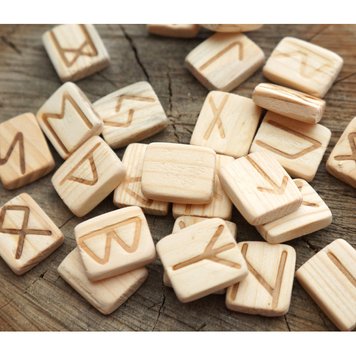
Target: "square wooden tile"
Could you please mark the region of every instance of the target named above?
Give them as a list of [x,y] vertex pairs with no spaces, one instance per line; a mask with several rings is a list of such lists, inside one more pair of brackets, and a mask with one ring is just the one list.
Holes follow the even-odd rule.
[[252,97],[255,104],[263,108],[286,117],[310,124],[315,124],[320,121],[324,113],[326,102],[321,99],[302,92],[281,86],[268,83],[261,83],[255,87]]
[[240,33],[216,33],[203,42],[190,52],[185,60],[185,65],[202,85],[211,90],[231,91],[242,83],[256,72],[263,64],[265,60],[265,56],[261,48],[258,46],[246,36]]
[[77,85],[69,82],[62,85],[43,105],[39,110],[37,114],[37,119],[42,129],[61,157],[65,159],[73,152],[92,136],[99,135],[103,128],[102,122],[98,116],[89,100]]
[[141,188],[142,170],[144,161],[144,157],[147,146],[146,144],[138,144],[130,144],[126,149],[122,161],[126,171],[125,180],[115,189],[114,196],[114,204],[119,207],[134,206],[140,206],[146,214],[157,215],[167,215],[169,206],[169,203],[157,201],[151,199],[147,199],[143,196]]
[[182,215],[190,215],[204,217],[218,217],[227,220],[231,219],[232,209],[232,202],[224,191],[220,183],[218,174],[221,168],[221,167],[225,166],[234,161],[232,157],[220,155],[216,155],[216,169],[214,190],[214,194],[212,199],[210,203],[201,205],[197,204],[173,204],[173,216],[176,218]]
[[200,298],[215,292],[236,283],[246,277],[247,273],[247,268],[244,260],[234,238],[223,220],[216,218],[201,222],[188,227],[177,233],[167,236],[159,241],[156,246],[158,254],[171,282],[178,299],[182,302],[189,302]]
[[150,143],[147,148],[145,155],[142,173],[141,188],[143,193],[146,198],[160,201],[189,204],[205,204],[210,202],[213,197],[215,174],[215,165],[216,155],[213,149],[188,145],[171,143]]
[[273,82],[290,87],[321,98],[325,96],[340,72],[343,65],[343,59],[338,55],[331,51],[306,41],[291,37],[285,37],[279,43],[272,53],[263,69],[264,76]]
[[45,138],[39,126],[35,117],[32,113],[26,113],[0,123],[0,179],[5,189],[16,189],[32,182],[40,178],[48,173],[53,169],[55,164],[51,153],[49,149]]
[[261,24],[201,24],[202,27],[216,32],[226,32],[230,33],[237,32],[237,33],[244,32],[252,31],[260,29],[263,25]]
[[356,117],[351,120],[347,127],[345,129],[342,135],[333,149],[327,161],[326,166],[327,171],[331,174],[355,188],[356,188]]
[[168,37],[187,38],[192,38],[196,37],[199,31],[199,25],[193,24],[147,24],[147,31],[152,34]]
[[302,202],[302,195],[297,187],[288,174],[279,163],[270,153],[262,152],[257,152],[238,159],[220,170],[220,181],[224,190],[242,215],[252,225],[259,225],[267,223],[289,214],[298,209]]
[[0,208],[0,255],[15,274],[20,275],[24,274],[50,255],[54,251],[63,243],[64,237],[62,233],[59,229],[35,201],[27,194],[27,193],[23,193],[13,198]]
[[190,144],[194,145],[210,147],[218,153],[235,157],[240,157],[248,154],[250,147],[258,125],[261,114],[261,109],[250,99],[234,94],[217,91],[211,91],[208,95],[204,103],[193,132],[191,139]]
[[71,80],[75,81],[93,74],[107,67],[110,63],[109,55],[98,33],[93,25],[85,24],[67,24],[54,27],[49,31],[45,32],[42,38],[43,43],[49,57],[58,75],[63,82]]
[[356,326],[356,250],[348,243],[342,239],[337,239],[320,251],[299,268],[296,273],[296,277],[301,285],[335,325],[341,330],[353,330]]
[[75,236],[87,277],[92,281],[100,280],[131,271],[144,266],[154,261],[156,256],[155,248],[149,228],[145,217],[142,211],[139,207],[128,207],[106,213],[85,221],[75,227]]
[[237,243],[248,266],[249,274],[244,280],[228,288],[226,296],[226,304],[227,308],[235,311],[251,314],[255,314],[273,317],[276,316],[282,316],[288,312],[291,300],[294,277],[296,258],[295,250],[291,246],[279,244],[273,245],[263,242],[254,241],[244,242]]
[[258,152],[263,151],[272,154],[281,164],[292,177],[304,179],[309,182],[313,180],[331,138],[331,131],[326,127],[319,124],[313,125],[307,124],[281,116],[272,112],[268,112],[258,130],[250,149],[251,152]]
[[329,208],[314,189],[305,181],[301,179],[294,179],[295,182],[302,194],[303,198],[302,205],[295,211],[288,215],[266,224],[256,227],[263,238],[270,243],[280,243],[294,239],[314,232],[322,229],[330,225],[332,221],[332,214]]
[[59,275],[74,289],[95,308],[103,314],[107,315],[114,311],[125,302],[128,298],[134,294],[145,281],[147,279],[148,273],[147,268],[142,268],[117,276],[96,282],[92,282],[88,279],[83,266],[78,249],[76,247],[62,262],[58,268]]
[[116,188],[125,179],[125,169],[122,163],[114,151],[98,136],[94,136],[87,141],[68,158],[59,168],[52,177],[52,183],[55,189],[68,208],[77,216],[81,217],[88,213]]
[[108,95],[100,99],[94,103],[94,108],[104,123],[103,134],[104,140],[113,148],[119,148],[144,139],[154,135],[168,126],[169,121],[160,102],[151,85],[147,82],[139,82],[123,88]]

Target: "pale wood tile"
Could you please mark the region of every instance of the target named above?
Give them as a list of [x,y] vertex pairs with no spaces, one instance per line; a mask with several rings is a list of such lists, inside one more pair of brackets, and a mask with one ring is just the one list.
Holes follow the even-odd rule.
[[151,85],[147,82],[142,81],[125,87],[114,92],[100,99],[94,103],[95,111],[98,113],[104,124],[103,133],[104,140],[113,148],[119,148],[152,136],[168,126],[169,121],[157,96]]
[[337,239],[320,251],[299,268],[296,273],[296,277],[303,287],[334,324],[341,330],[353,330],[356,326],[356,250],[348,243],[342,239]]
[[245,32],[252,31],[260,29],[263,25],[261,24],[201,24],[202,27],[216,32],[226,32],[230,33],[237,32]]
[[59,168],[52,177],[52,183],[55,189],[68,208],[77,216],[81,217],[88,213],[116,188],[125,179],[125,169],[122,163],[118,157],[104,141],[99,136],[94,136],[88,140],[67,159]]
[[0,208],[0,255],[15,274],[20,275],[24,274],[50,255],[54,251],[63,243],[64,237],[62,233],[59,229],[35,201],[27,193],[23,193],[13,198]]
[[147,31],[152,34],[166,37],[187,38],[192,38],[196,37],[199,31],[199,25],[193,24],[147,24]]

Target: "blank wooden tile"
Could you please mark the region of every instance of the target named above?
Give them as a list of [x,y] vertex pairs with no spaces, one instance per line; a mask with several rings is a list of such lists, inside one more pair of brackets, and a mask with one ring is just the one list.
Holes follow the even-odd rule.
[[158,254],[171,282],[178,299],[182,302],[189,302],[205,296],[227,287],[245,278],[247,274],[247,268],[244,260],[234,238],[223,220],[215,218],[198,223],[184,229],[180,232],[167,236],[159,241],[156,246]]
[[106,142],[113,148],[118,148],[123,147],[131,143],[139,141],[152,136],[167,127],[169,123],[168,119],[159,100],[152,87],[148,82],[139,82],[123,88],[108,95],[100,99],[94,103],[94,108],[104,122],[103,135]]
[[267,223],[289,214],[296,210],[302,204],[302,195],[297,187],[288,174],[279,163],[270,153],[262,152],[257,152],[238,159],[220,170],[220,181],[224,190],[242,215],[252,225],[259,225]]
[[251,76],[263,65],[265,58],[262,49],[258,46],[245,35],[238,33],[217,33],[210,37],[190,52],[185,60],[185,65],[192,73],[207,89],[212,90],[231,91],[242,83]]
[[343,59],[338,55],[331,51],[311,43],[296,38],[288,37],[284,37],[279,43],[272,53],[263,69],[264,76],[273,82],[290,87],[321,98],[325,96],[340,72],[343,64]]
[[93,25],[85,24],[67,24],[54,27],[42,36],[43,43],[53,65],[58,75],[62,81],[75,81],[91,75],[107,67],[110,63],[109,55],[98,33]]
[[143,196],[141,188],[142,170],[144,161],[144,157],[147,146],[146,144],[138,144],[130,144],[126,149],[122,161],[126,171],[125,180],[115,189],[114,196],[114,204],[119,207],[134,206],[140,206],[146,214],[159,215],[167,215],[169,206],[169,203],[157,201],[151,199],[147,199]]
[[220,155],[216,155],[216,169],[214,190],[214,194],[212,199],[210,203],[206,204],[173,204],[173,216],[176,218],[182,215],[190,215],[204,217],[218,217],[227,220],[231,219],[232,209],[232,203],[231,201],[222,188],[219,178],[218,174],[221,168],[234,161],[232,157]]
[[98,116],[89,100],[77,85],[69,82],[62,85],[43,105],[39,110],[37,114],[37,119],[42,129],[57,151],[64,160],[73,152],[92,136],[99,135],[103,128],[102,122]]
[[249,274],[244,280],[228,288],[226,296],[226,305],[228,309],[249,314],[255,314],[273,317],[276,316],[282,316],[288,312],[291,300],[294,277],[296,258],[295,250],[291,246],[279,244],[277,245],[272,245],[265,242],[249,241],[251,242],[240,242],[238,245],[243,255],[248,266]]
[[191,24],[148,24],[147,29],[149,33],[161,36],[169,37],[186,38],[192,38],[196,37],[199,31],[199,25]]
[[96,282],[92,282],[87,278],[80,256],[78,249],[76,248],[66,257],[58,267],[58,271],[61,277],[85,299],[94,307],[103,314],[107,315],[114,311],[125,302],[128,298],[134,294],[145,281],[147,279],[148,273],[147,268],[142,268],[117,276]]
[[290,175],[296,178],[302,178],[309,182],[313,180],[330,140],[331,132],[328,128],[319,124],[311,125],[287,118],[271,112],[268,112],[258,130],[251,147],[251,152],[258,152],[262,151],[271,153],[277,159]]
[[258,125],[261,114],[261,109],[250,99],[234,94],[217,91],[211,91],[208,95],[204,103],[193,132],[191,139],[190,144],[195,145],[209,147],[213,149],[218,153],[235,157],[240,157],[248,154],[250,147]]
[[301,179],[295,179],[294,181],[301,192],[303,197],[302,205],[295,211],[288,215],[266,224],[256,227],[263,238],[270,243],[280,243],[294,239],[314,232],[324,228],[331,224],[332,220],[332,214],[329,208],[314,189],[305,181]]
[[334,324],[341,330],[353,330],[356,326],[356,250],[348,243],[342,239],[337,239],[320,251],[297,270],[296,277],[303,287]]
[[316,124],[322,119],[326,104],[324,100],[292,89],[281,86],[268,83],[261,83],[255,87],[252,97],[255,104],[263,108],[284,116],[303,122],[311,124]]
[[245,32],[252,31],[260,29],[263,25],[261,24],[201,24],[201,26],[212,31],[219,32],[226,32],[230,33],[235,32]]
[[347,127],[345,129],[342,135],[333,149],[327,161],[326,166],[327,171],[331,174],[355,188],[356,188],[356,117],[351,120]]
[[27,193],[23,193],[13,198],[0,208],[0,255],[15,274],[20,275],[24,274],[50,255],[54,251],[63,243],[64,237],[62,233],[59,229],[35,201],[27,194]]
[[87,141],[68,158],[59,168],[52,177],[52,183],[55,189],[61,198],[71,211],[77,216],[81,217],[88,213],[116,188],[125,179],[125,168],[116,154],[100,137],[94,136]]
[[144,266],[154,261],[156,256],[155,248],[149,228],[145,217],[142,211],[139,207],[128,207],[109,212],[98,216],[83,222],[75,227],[75,236],[86,273],[89,280],[94,281],[100,280],[131,271]]
[[0,179],[5,189],[16,189],[32,182],[40,178],[48,173],[53,169],[55,164],[47,143],[34,115],[31,113],[26,113],[0,123]]
[[213,198],[215,174],[215,153],[213,149],[182,144],[166,143],[150,143],[147,148],[144,159],[141,188],[145,197],[150,199],[177,203],[196,204],[206,204]]

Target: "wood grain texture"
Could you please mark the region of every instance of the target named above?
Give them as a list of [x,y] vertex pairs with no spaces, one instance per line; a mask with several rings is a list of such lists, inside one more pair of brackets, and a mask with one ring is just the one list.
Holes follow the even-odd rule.
[[[66,236],[64,244],[44,261],[21,277],[16,277],[4,262],[0,259],[0,330],[251,330],[274,330],[278,331],[299,330],[337,330],[299,284],[295,280],[289,313],[285,317],[269,318],[228,311],[225,306],[225,296],[212,295],[184,305],[178,301],[173,290],[162,285],[163,270],[159,260],[148,266],[149,276],[144,285],[118,309],[109,316],[103,316],[75,292],[57,273],[57,267],[76,246],[73,228],[85,219],[74,217],[53,189],[49,175],[34,183],[13,192],[7,191],[0,187],[0,201],[1,205],[16,195],[25,191],[31,194]],[[111,25],[96,27],[111,57],[113,64],[103,71],[77,83],[93,102],[110,93],[132,83],[145,80],[151,83],[170,119],[170,125],[163,131],[144,142],[163,141],[189,143],[194,125],[208,92],[183,66],[185,56],[212,33],[202,30],[196,39],[173,39],[147,35],[146,26]],[[356,111],[356,48],[356,25],[266,25],[260,30],[251,32],[247,35],[260,46],[268,57],[280,40],[286,36],[294,36],[325,47],[336,52],[344,58],[344,65],[339,77],[326,95],[327,107],[321,123],[332,131],[331,141],[312,185],[333,212],[333,223],[325,229],[287,243],[297,250],[297,269],[318,251],[337,238],[342,237],[356,248],[355,190],[326,172],[325,163],[332,149]],[[41,35],[54,25],[18,26],[0,26],[0,120],[4,121],[23,112],[36,112],[45,101],[61,84],[41,42]],[[166,217],[147,216],[154,242],[171,233],[174,221],[170,214]],[[248,224],[234,208],[232,220],[238,225],[238,241],[262,240],[256,229]],[[233,92],[250,98],[256,84],[267,81],[259,71]],[[90,218],[115,209],[110,195],[86,217]],[[58,169],[62,162],[52,147]],[[125,150],[115,150],[121,158]]]

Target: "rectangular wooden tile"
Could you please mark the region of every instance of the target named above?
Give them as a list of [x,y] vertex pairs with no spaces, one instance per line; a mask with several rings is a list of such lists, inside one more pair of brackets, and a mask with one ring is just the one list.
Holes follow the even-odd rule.
[[296,277],[303,287],[334,324],[341,330],[353,330],[356,326],[356,250],[348,243],[342,239],[337,239],[320,251],[299,268],[296,273]]
[[63,243],[64,237],[62,233],[59,229],[35,201],[27,193],[23,193],[13,198],[0,208],[0,255],[15,274],[20,275],[24,274],[50,255],[54,251]]
[[199,31],[199,25],[193,24],[147,24],[147,31],[152,34],[166,37],[187,38],[192,38],[196,37]]
[[125,169],[122,163],[114,151],[98,136],[94,136],[88,140],[67,159],[59,168],[52,177],[52,183],[55,189],[63,201],[72,212],[77,216],[81,217],[88,213],[116,188],[125,179]]
[[209,147],[213,149],[218,153],[235,157],[245,156],[248,152],[257,128],[261,114],[261,109],[253,103],[251,99],[234,94],[217,91],[211,91],[208,95],[204,103],[193,132],[191,139],[190,144],[195,145]]
[[273,112],[305,123],[314,124],[318,123],[321,119],[324,113],[326,102],[321,99],[302,92],[281,86],[268,83],[261,83],[255,87],[252,97],[255,104],[265,109]]
[[201,24],[201,26],[212,31],[217,32],[223,32],[232,33],[236,32],[238,33],[243,32],[247,32],[257,30],[259,29],[264,25],[260,24]]
[[272,53],[263,69],[264,76],[273,82],[322,98],[330,88],[340,72],[343,65],[343,59],[335,53],[329,50],[306,41],[291,37],[285,37],[279,43]]
[[144,159],[142,174],[141,188],[145,198],[161,201],[188,204],[205,204],[210,202],[213,197],[214,187],[216,154],[212,149],[188,145],[171,143],[150,143],[147,148]]
[[103,314],[107,315],[113,312],[127,300],[131,296],[137,291],[147,278],[148,272],[146,268],[142,268],[117,276],[96,282],[92,282],[87,278],[80,256],[78,249],[76,247],[62,262],[58,268],[58,272],[63,279],[85,299],[94,307]]
[[65,159],[73,152],[92,136],[99,135],[103,128],[102,122],[98,116],[89,100],[79,87],[73,83],[68,82],[59,87],[55,92],[43,105],[39,110],[37,114],[37,119],[42,129],[52,144],[63,159]]
[[26,113],[0,123],[0,179],[5,189],[15,189],[31,183],[47,174],[53,169],[55,164],[51,153],[49,149],[45,138],[39,126],[35,117],[32,113]]
[[74,81],[81,79],[97,72],[107,67],[110,63],[110,57],[98,33],[93,25],[85,24],[67,24],[54,27],[45,33],[42,37],[43,44],[52,63],[60,79],[64,82],[69,80]]
[[158,254],[166,271],[175,292],[178,298],[181,302],[189,302],[205,296],[227,287],[245,278],[247,274],[247,268],[244,260],[233,236],[222,219],[215,218],[192,225],[177,233],[169,235],[159,241],[156,246]]
[[203,42],[190,52],[185,60],[185,65],[202,85],[211,90],[231,91],[242,83],[251,76],[263,65],[265,58],[264,54],[261,48],[243,34],[239,33],[216,33]]
[[302,195],[297,187],[288,174],[279,163],[270,153],[262,152],[257,152],[238,159],[220,170],[220,181],[224,190],[245,219],[252,225],[259,225],[267,223],[289,214],[298,209],[302,202]]
[[250,149],[251,152],[258,152],[262,151],[271,153],[281,164],[292,177],[304,179],[309,182],[313,180],[330,140],[331,132],[328,128],[319,124],[313,125],[307,124],[281,116],[272,112],[268,112],[258,130]]
[[240,282],[228,288],[226,296],[226,305],[228,309],[249,314],[256,314],[273,317],[283,315],[288,312],[291,300],[296,258],[295,250],[291,246],[279,244],[277,245],[272,245],[265,242],[251,241],[237,243],[247,264],[249,272],[248,276]]
[[75,227],[75,236],[80,254],[88,279],[92,281],[97,281],[134,270],[153,262],[156,256],[155,248],[149,228],[145,217],[142,211],[139,207],[127,207],[94,217],[81,223]]
[[351,120],[347,127],[345,129],[342,135],[333,149],[327,161],[326,166],[327,171],[334,176],[344,182],[345,182],[355,188],[356,188],[356,117]]
[[146,214],[157,215],[167,215],[169,206],[169,203],[157,201],[151,199],[147,199],[143,196],[141,188],[142,171],[144,160],[144,156],[148,145],[135,143],[136,144],[130,144],[126,149],[122,161],[126,171],[125,180],[115,189],[114,196],[114,204],[119,207],[134,206],[140,206]]
[[216,169],[214,190],[214,194],[212,199],[210,203],[201,205],[197,204],[173,204],[173,210],[172,208],[173,216],[176,218],[182,215],[188,215],[204,217],[218,217],[227,220],[231,219],[232,209],[232,203],[231,201],[222,188],[219,178],[218,174],[221,168],[221,167],[225,166],[230,163],[234,160],[232,157],[220,155],[216,155]]
[[294,182],[302,193],[303,199],[301,206],[295,211],[283,217],[269,223],[262,225],[256,227],[263,238],[270,243],[281,243],[309,234],[322,229],[330,225],[332,221],[332,214],[329,208],[314,189],[305,181],[301,179],[294,179]]
[[169,121],[159,100],[152,86],[147,82],[142,81],[125,87],[114,92],[96,101],[94,104],[95,111],[98,113],[104,124],[103,133],[104,140],[113,148],[118,148],[123,147],[131,143],[137,142],[154,135],[168,126]]

